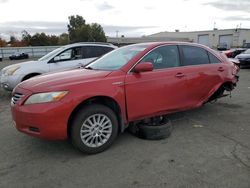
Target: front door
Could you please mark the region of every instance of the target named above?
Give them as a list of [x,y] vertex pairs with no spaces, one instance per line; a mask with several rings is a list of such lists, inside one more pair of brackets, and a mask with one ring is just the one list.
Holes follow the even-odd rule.
[[135,120],[149,116],[148,117],[167,112],[175,111],[179,109],[185,108],[186,94],[185,96],[186,88],[186,80],[185,76],[182,72],[180,65],[179,54],[178,47],[174,45],[167,45],[158,47],[146,55],[139,63],[150,62],[155,66],[153,71],[138,73],[134,73],[133,70],[127,74],[125,82],[126,97],[128,117],[129,121]]
[[49,63],[50,67],[50,71],[58,71],[72,69],[80,67],[86,64],[86,59],[84,59],[81,46],[77,47],[70,48],[64,51],[53,58]]

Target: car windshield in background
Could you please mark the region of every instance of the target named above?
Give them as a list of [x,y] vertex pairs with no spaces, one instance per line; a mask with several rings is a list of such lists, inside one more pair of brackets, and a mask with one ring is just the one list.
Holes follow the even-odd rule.
[[60,47],[62,48],[58,48],[52,51],[39,59],[39,61],[42,61],[47,60],[54,56],[55,55],[60,51],[64,49],[64,47]]
[[138,45],[128,46],[122,47],[107,54],[85,67],[88,69],[103,70],[117,70],[119,69],[126,64],[134,57],[139,53],[145,50],[148,46],[148,45],[143,44],[145,45]]

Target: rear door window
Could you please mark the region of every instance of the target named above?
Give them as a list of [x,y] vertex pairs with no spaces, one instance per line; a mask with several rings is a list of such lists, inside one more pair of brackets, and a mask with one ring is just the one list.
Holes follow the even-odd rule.
[[83,49],[83,54],[84,58],[92,58],[99,57],[113,50],[114,49],[110,47],[100,46],[84,46]]
[[219,59],[215,56],[209,52],[208,52],[210,63],[214,64],[221,63]]
[[210,63],[207,51],[204,49],[199,47],[191,46],[181,46],[182,51],[183,55],[183,66],[193,65],[197,65],[208,64]]

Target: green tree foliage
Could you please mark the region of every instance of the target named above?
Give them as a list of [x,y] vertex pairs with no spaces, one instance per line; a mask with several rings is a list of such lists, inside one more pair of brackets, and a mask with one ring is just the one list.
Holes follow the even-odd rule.
[[56,46],[54,45],[58,45],[59,39],[59,37],[55,35],[50,35],[52,36],[47,36],[49,41],[49,45]]
[[[10,42],[7,43],[11,45],[12,46],[39,46],[60,45],[65,45],[70,43],[81,42],[106,42],[107,40],[103,29],[101,25],[97,23],[90,24],[86,24],[86,22],[82,16],[77,15],[73,16],[68,16],[69,22],[67,26],[68,30],[68,33],[63,33],[59,36],[53,35],[48,35],[43,32],[41,33],[36,33],[32,35],[25,30],[22,31],[22,36],[21,40],[18,40],[15,36],[11,36],[10,38]],[[6,41],[5,41],[0,38],[0,47],[5,46],[7,45]]]
[[27,46],[41,46],[58,45],[59,43],[59,37],[55,35],[47,35],[44,33],[37,33],[31,36],[27,31],[24,31],[22,34],[22,40],[26,45]]
[[70,43],[72,43],[84,41],[89,41],[90,33],[90,29],[88,25],[86,25],[86,21],[84,20],[82,16],[77,15],[75,16],[69,16],[69,24],[67,25],[68,29]]
[[69,35],[66,33],[62,33],[59,37],[58,44],[60,45],[64,45],[69,44]]
[[99,42],[106,42],[107,40],[106,35],[105,37],[105,33],[101,25],[96,23],[94,23],[90,25],[91,31],[91,38],[92,40],[90,41]]
[[12,35],[11,37],[10,35],[10,42],[8,42],[12,45],[17,41],[16,37]]
[[23,30],[22,33],[22,40],[21,40],[26,46],[30,45],[31,35],[25,30]]
[[86,21],[84,20],[82,16],[77,15],[75,16],[70,16],[68,17],[69,21],[69,24],[67,25],[69,33],[70,32],[71,32],[82,26],[86,25]]
[[49,45],[49,43],[47,35],[44,33],[37,33],[33,35],[30,40],[30,45],[33,46],[45,46]]
[[81,42],[106,42],[106,37],[102,27],[98,24],[96,23],[89,25],[91,24],[86,24],[86,22],[82,16],[77,15],[75,16],[70,16],[69,19],[69,24],[67,25],[69,34],[69,37],[70,43]]

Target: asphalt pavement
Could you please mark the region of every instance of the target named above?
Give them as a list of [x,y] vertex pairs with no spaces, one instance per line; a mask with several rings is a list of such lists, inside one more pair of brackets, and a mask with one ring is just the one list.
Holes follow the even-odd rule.
[[[120,135],[112,147],[105,152],[95,155],[85,155],[74,149],[68,141],[48,141],[28,136],[18,132],[12,125],[10,110],[10,94],[0,90],[0,187],[44,187],[48,188],[53,187],[85,187],[106,187],[110,188],[144,187],[193,188],[250,188],[250,69],[241,69],[240,74],[240,81],[237,88],[232,93],[232,98],[223,98],[213,104],[207,104],[200,108],[170,115],[174,129],[171,136],[165,140],[154,141],[142,140],[126,132]],[[0,69],[10,62],[0,62]]]

